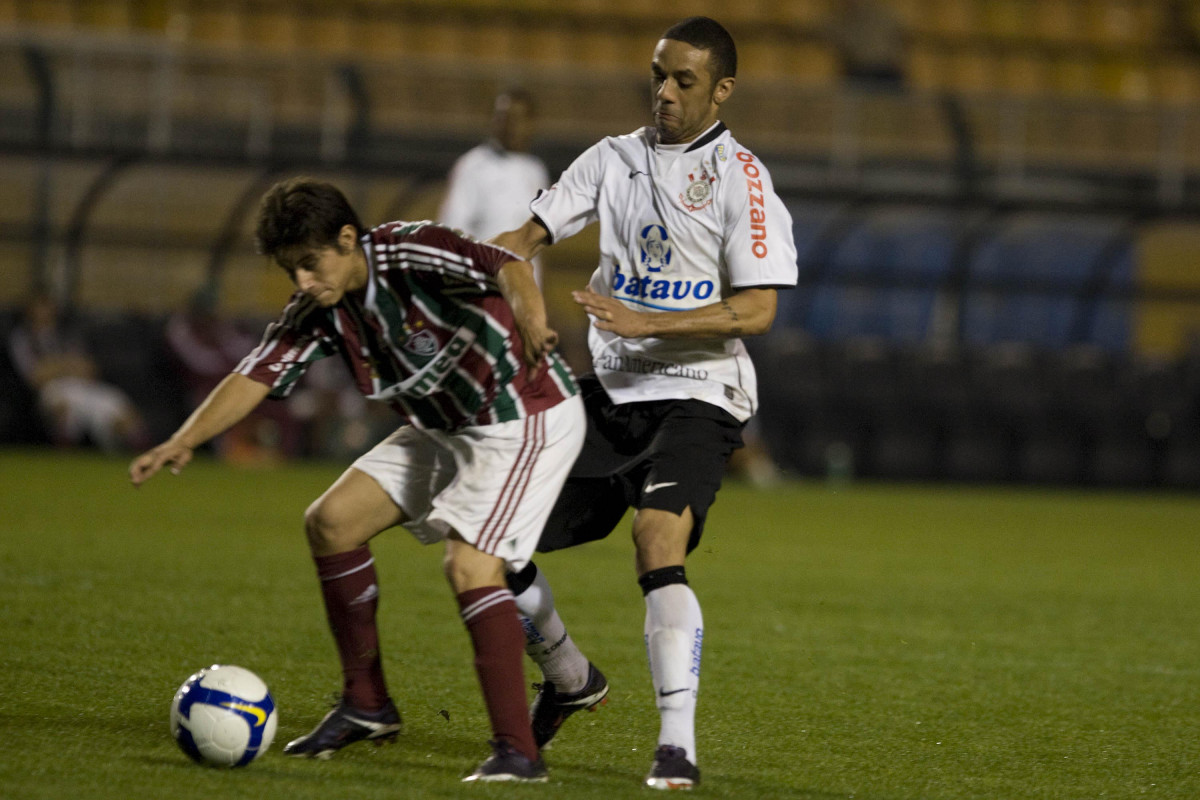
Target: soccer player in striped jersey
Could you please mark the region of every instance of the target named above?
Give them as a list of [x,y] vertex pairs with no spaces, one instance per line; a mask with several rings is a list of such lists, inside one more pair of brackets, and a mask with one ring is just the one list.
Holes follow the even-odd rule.
[[445,542],[444,568],[474,646],[475,664],[492,728],[492,754],[465,780],[546,780],[546,771],[531,729],[521,662],[525,636],[504,572],[526,566],[564,480],[581,447],[585,428],[582,404],[570,370],[553,351],[558,335],[547,326],[544,304],[528,263],[495,246],[480,243],[428,222],[394,222],[367,230],[336,186],[300,179],[275,185],[262,199],[257,226],[258,247],[288,273],[298,290],[259,343],[168,440],[134,460],[129,471],[136,486],[166,467],[177,474],[192,458],[194,449],[240,420],[267,397],[286,397],[311,363],[331,355],[343,359],[364,396],[390,404],[407,423],[353,464],[305,513],[305,528],[345,678],[341,701],[311,733],[286,745],[285,754],[325,759],[352,741],[394,739],[402,724],[384,681],[375,616],[379,593],[369,540],[388,528],[402,524],[422,543]]

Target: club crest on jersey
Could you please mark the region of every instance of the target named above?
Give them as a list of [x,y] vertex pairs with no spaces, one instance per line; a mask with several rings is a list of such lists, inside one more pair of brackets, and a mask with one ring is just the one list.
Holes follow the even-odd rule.
[[715,176],[709,176],[706,167],[702,167],[698,176],[694,173],[688,174],[689,185],[679,197],[680,203],[690,212],[699,211],[712,203],[712,195],[711,184],[716,180]]
[[649,272],[658,272],[670,267],[672,256],[672,247],[667,230],[661,224],[653,223],[643,227],[640,232],[640,262]]
[[423,357],[428,357],[437,352],[438,348],[437,339],[431,331],[427,330],[422,330],[414,333],[409,336],[403,345],[404,349],[416,355]]

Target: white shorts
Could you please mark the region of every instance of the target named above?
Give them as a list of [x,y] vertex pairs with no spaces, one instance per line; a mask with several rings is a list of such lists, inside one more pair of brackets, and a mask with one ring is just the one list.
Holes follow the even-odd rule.
[[400,508],[407,520],[401,524],[425,545],[442,540],[452,531],[479,550],[503,559],[513,571],[523,568],[531,558],[556,499],[583,444],[587,426],[581,397],[575,395],[546,411],[523,419],[490,425],[468,427],[453,432],[421,429],[406,424],[353,463],[352,467],[372,477]]

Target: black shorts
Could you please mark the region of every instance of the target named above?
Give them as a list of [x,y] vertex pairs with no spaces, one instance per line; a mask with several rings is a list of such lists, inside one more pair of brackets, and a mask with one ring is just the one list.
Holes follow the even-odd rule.
[[698,545],[708,508],[713,504],[731,453],[742,445],[742,423],[720,407],[698,400],[662,400],[614,405],[596,377],[588,374],[579,381],[587,413],[588,427],[585,444],[545,526],[537,550],[548,552],[604,538],[618,525],[629,507],[657,509],[679,514],[689,507],[695,521],[688,545],[688,553]]

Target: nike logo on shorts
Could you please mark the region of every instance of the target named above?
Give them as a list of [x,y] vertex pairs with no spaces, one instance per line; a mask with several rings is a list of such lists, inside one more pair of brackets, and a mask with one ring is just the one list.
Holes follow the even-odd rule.
[[663,483],[650,484],[644,487],[644,494],[649,494],[659,489],[677,485],[677,482],[661,482]]

